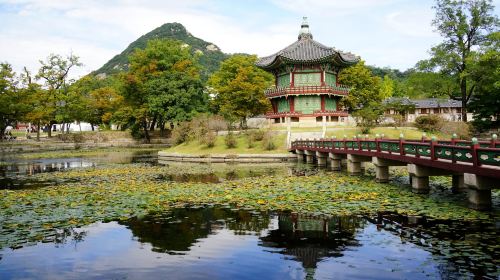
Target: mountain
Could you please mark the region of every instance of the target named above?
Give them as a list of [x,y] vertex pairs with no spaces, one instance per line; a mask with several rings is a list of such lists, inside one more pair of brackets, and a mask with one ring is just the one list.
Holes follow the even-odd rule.
[[173,39],[181,41],[190,46],[192,52],[200,54],[199,61],[202,67],[201,77],[206,80],[210,74],[218,70],[221,61],[222,61],[228,57],[228,55],[223,53],[215,44],[205,41],[190,34],[182,24],[173,22],[175,23],[167,23],[157,28],[142,36],[133,42],[123,51],[119,54],[115,56],[100,68],[94,72],[95,75],[104,74],[108,75],[127,70],[128,66],[128,57],[136,48],[143,49],[146,47],[148,41],[152,39]]

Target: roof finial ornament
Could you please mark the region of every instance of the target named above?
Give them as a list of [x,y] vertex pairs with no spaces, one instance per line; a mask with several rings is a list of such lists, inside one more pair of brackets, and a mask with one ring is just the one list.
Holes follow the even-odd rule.
[[308,18],[304,16],[303,19],[303,23],[302,21],[301,27],[298,38],[299,40],[304,39],[312,39],[312,34],[310,33],[309,26],[307,19]]

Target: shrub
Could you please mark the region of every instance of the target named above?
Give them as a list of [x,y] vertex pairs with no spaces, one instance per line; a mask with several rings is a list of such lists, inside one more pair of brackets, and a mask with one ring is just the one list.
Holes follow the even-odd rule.
[[228,124],[222,116],[216,115],[212,115],[214,116],[210,116],[208,120],[208,128],[214,131],[217,135],[219,131],[228,129]]
[[196,116],[198,117],[192,119],[189,123],[190,131],[191,133],[190,138],[197,140],[200,144],[204,144],[204,139],[205,135],[209,132],[208,123],[208,116],[204,114],[200,115]]
[[225,144],[227,148],[235,148],[237,146],[236,139],[233,133],[229,131],[227,135],[225,137]]
[[437,115],[427,115],[425,116],[420,116],[415,119],[415,126],[419,129],[428,132],[434,132],[439,131],[444,121],[443,118]]
[[215,141],[216,143],[217,136],[214,131],[209,130],[202,138],[202,144],[206,145],[207,147],[211,148],[215,146]]
[[451,135],[455,133],[461,139],[469,139],[472,137],[472,133],[471,129],[470,124],[462,122],[461,122],[442,121],[440,126],[439,129],[440,132]]
[[189,122],[183,122],[174,127],[172,131],[172,138],[173,142],[177,145],[182,143],[190,141],[191,127]]
[[140,125],[134,123],[130,128],[132,137],[135,139],[141,139],[145,137],[145,135],[143,131],[141,129]]
[[361,133],[368,134],[372,128],[378,124],[383,112],[382,111],[379,105],[374,103],[360,109],[354,112],[353,111],[353,115],[356,120],[356,125],[361,128]]
[[265,133],[265,131],[263,130],[254,130],[251,135],[254,141],[262,141],[264,137]]
[[255,147],[255,143],[253,135],[251,133],[247,133],[246,135],[247,141],[247,147],[249,148],[253,148]]
[[273,136],[271,132],[269,131],[267,131],[264,135],[262,141],[262,145],[263,149],[268,150],[268,151],[276,149],[276,145],[274,142]]

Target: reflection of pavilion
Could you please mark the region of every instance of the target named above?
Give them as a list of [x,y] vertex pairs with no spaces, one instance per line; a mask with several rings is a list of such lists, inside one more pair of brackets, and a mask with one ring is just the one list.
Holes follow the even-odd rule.
[[337,257],[342,256],[342,251],[348,246],[358,246],[358,242],[355,238],[356,229],[362,227],[365,222],[361,218],[353,217],[314,218],[293,214],[286,215],[278,215],[279,223],[279,228],[275,230],[270,231],[268,235],[262,238],[261,246],[276,248],[284,248],[280,253],[287,256],[291,256],[302,263],[307,275],[306,279],[312,279],[314,275],[317,263],[326,257]]

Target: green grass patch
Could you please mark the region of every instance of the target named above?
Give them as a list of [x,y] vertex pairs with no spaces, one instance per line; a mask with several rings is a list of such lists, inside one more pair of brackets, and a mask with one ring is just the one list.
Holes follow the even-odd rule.
[[158,148],[101,148],[97,149],[72,150],[60,151],[54,151],[34,153],[25,153],[14,157],[24,159],[44,159],[63,158],[86,157],[96,157],[110,153],[133,152],[158,151]]
[[[377,127],[373,128],[369,134],[369,138],[375,138],[376,134],[384,134],[384,137],[387,138],[398,139],[400,136],[400,134],[403,134],[405,139],[421,139],[424,132],[420,131],[413,127],[402,127],[398,128],[390,127]],[[346,128],[327,128],[327,137],[331,137],[335,136],[339,139],[342,139],[346,134],[347,137],[352,139],[352,137],[362,133],[359,128],[351,127]],[[451,135],[440,133],[431,134],[427,133],[427,137],[429,138],[434,135],[439,139],[451,139]]]
[[237,144],[235,148],[227,148],[224,141],[224,136],[217,136],[217,138],[214,147],[209,148],[195,140],[165,149],[164,151],[169,153],[192,154],[198,155],[209,154],[267,154],[288,153],[286,146],[286,134],[275,134],[273,137],[273,141],[276,145],[276,149],[268,151],[263,148],[262,141],[254,141],[254,148],[248,148],[248,140],[247,135],[239,134],[235,136]]

